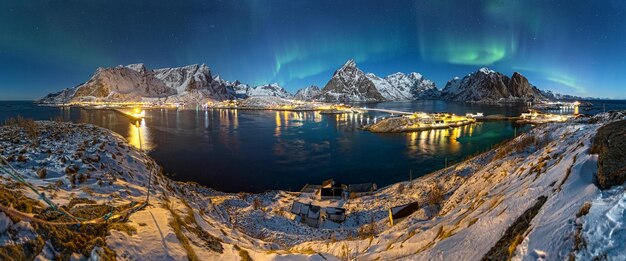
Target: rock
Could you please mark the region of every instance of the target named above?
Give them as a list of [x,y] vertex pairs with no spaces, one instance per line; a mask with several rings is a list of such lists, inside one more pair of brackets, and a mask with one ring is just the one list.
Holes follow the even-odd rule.
[[71,165],[65,168],[65,173],[68,174],[73,174],[77,172],[78,172],[79,168],[79,167],[75,166],[77,165],[72,164]]
[[626,120],[620,121],[608,124],[600,128],[593,140],[591,151],[591,153],[598,153],[598,166],[597,177],[598,183],[601,189],[607,189],[616,185],[622,185],[626,180]]
[[41,168],[36,171],[38,172],[36,172],[39,177],[39,178],[43,179],[46,178],[47,174],[47,169],[45,168]]

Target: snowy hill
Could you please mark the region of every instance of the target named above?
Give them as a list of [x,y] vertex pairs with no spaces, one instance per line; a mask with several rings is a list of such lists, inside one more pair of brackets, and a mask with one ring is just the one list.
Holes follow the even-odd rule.
[[333,76],[317,96],[310,97],[312,99],[333,102],[353,102],[386,101],[413,100],[423,98],[433,98],[438,97],[438,91],[432,81],[426,79],[421,75],[417,73],[411,73],[407,75],[401,73],[397,73],[381,78],[371,73],[366,74],[358,68],[354,60],[349,60],[339,69],[335,72]]
[[287,98],[292,96],[282,88],[276,84],[251,87],[238,81],[232,83],[222,79],[218,76],[213,77],[208,67],[204,64],[200,65],[196,64],[177,68],[168,68],[149,70],[142,64],[132,64],[127,66],[120,66],[109,68],[98,68],[89,81],[72,88],[48,95],[41,100],[42,103],[62,103],[74,101],[151,101],[194,102],[201,103],[207,100],[221,100],[250,97],[249,96],[265,95]]
[[462,102],[489,103],[501,103],[522,102],[531,101],[535,102],[548,100],[541,91],[529,83],[527,79],[522,75],[516,72],[510,78],[498,72],[486,68],[482,68],[477,71],[470,74],[461,79],[456,77],[449,81],[441,92],[441,96],[443,99]]
[[[114,256],[121,260],[137,260],[149,257],[156,260],[238,260],[250,257],[255,260],[440,260],[477,260],[487,257],[522,260],[563,260],[571,257],[623,259],[623,218],[625,191],[621,185],[602,193],[594,183],[599,156],[590,152],[592,141],[598,129],[612,121],[626,119],[623,113],[608,114],[561,124],[542,125],[494,149],[452,166],[412,181],[401,182],[378,190],[374,194],[343,200],[323,200],[308,192],[271,191],[259,194],[223,193],[192,183],[175,182],[162,175],[160,167],[146,153],[131,146],[119,135],[91,125],[53,122],[15,123],[0,127],[0,140],[1,154],[26,181],[39,191],[35,193],[18,181],[3,173],[0,182],[0,250],[11,249],[13,256],[41,260],[95,258],[106,259]],[[325,221],[321,228],[313,228],[299,222],[289,209],[294,201],[324,206],[341,206],[347,210],[346,220],[341,224]],[[90,220],[111,213],[115,217],[144,200],[150,173],[154,174],[150,205],[137,209],[125,219],[87,223],[80,226],[49,226],[41,222],[72,222],[65,217],[46,207],[39,198],[44,195],[73,215]],[[388,208],[417,201],[419,209],[404,220],[389,225]]]

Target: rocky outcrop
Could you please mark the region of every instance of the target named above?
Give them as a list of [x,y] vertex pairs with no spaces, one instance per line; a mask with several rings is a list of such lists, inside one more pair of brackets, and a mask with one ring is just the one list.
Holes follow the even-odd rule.
[[591,150],[591,153],[598,153],[598,166],[597,177],[598,185],[604,190],[616,185],[622,185],[626,180],[626,120],[611,123],[600,128],[594,138]]
[[498,72],[485,68],[481,69],[461,79],[457,77],[447,83],[441,94],[442,98],[453,101],[479,103],[512,103],[533,101],[534,102],[548,100],[535,86],[531,85],[524,76],[516,72],[510,78]]

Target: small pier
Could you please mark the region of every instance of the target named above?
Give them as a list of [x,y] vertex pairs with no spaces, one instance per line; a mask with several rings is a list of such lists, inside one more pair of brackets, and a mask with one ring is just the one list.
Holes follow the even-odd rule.
[[137,108],[127,110],[118,108],[109,108],[112,110],[132,120],[140,120],[144,118],[145,116],[145,110]]

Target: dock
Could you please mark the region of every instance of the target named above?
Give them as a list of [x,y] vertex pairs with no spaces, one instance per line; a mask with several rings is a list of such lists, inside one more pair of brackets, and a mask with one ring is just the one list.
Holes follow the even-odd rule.
[[78,107],[85,110],[110,110],[120,114],[130,119],[131,120],[140,120],[144,118],[145,116],[145,110],[142,109],[144,108],[123,108],[103,107],[86,106],[82,107]]
[[516,121],[521,119],[521,117],[510,116],[500,115],[487,115],[489,116],[475,117],[474,118],[475,120],[480,122],[491,121]]
[[119,108],[112,108],[110,109],[121,114],[124,116],[125,116],[132,120],[140,120],[144,118],[145,116],[145,110],[141,109],[137,109],[137,108],[129,110],[123,110]]

